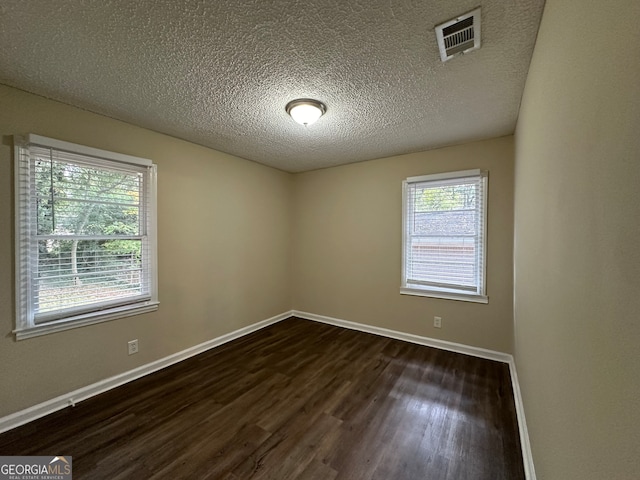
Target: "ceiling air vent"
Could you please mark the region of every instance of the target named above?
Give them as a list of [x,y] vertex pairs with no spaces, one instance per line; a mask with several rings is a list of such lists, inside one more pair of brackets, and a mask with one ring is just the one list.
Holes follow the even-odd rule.
[[480,40],[481,28],[480,16],[481,8],[477,9],[437,26],[436,29],[436,36],[442,61],[445,62],[457,55],[466,53],[470,51],[478,49],[481,45]]

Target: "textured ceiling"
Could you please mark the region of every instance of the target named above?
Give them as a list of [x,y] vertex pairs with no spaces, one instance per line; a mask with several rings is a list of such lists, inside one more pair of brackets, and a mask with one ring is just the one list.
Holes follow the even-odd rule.
[[[514,130],[544,0],[484,0],[482,4],[482,48],[443,64],[440,60],[433,27],[478,6],[477,0],[305,0],[180,0],[3,0],[0,4],[0,82],[18,88],[287,171],[298,172],[509,134]],[[285,112],[286,103],[300,97],[316,98],[327,104],[328,111],[316,124],[306,128],[295,123]]]

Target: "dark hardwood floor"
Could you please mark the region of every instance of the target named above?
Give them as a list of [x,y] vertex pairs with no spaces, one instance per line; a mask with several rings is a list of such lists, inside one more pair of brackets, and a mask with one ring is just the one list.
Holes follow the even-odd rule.
[[221,479],[230,480],[273,479],[356,480],[525,479],[508,365],[304,320],[291,318],[81,403],[0,435],[0,455],[72,455],[74,479]]

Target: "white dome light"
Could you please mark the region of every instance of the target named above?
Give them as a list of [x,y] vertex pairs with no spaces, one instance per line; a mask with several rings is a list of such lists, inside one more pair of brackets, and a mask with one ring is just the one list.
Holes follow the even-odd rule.
[[287,104],[286,109],[287,113],[298,123],[302,125],[308,126],[316,122],[326,111],[326,106],[322,103],[316,100],[308,99],[299,99],[291,101]]

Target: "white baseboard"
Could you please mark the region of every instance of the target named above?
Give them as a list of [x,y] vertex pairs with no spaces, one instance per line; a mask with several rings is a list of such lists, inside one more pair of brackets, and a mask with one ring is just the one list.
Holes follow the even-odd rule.
[[49,400],[7,416],[0,418],[0,433],[4,432],[42,417],[127,383],[206,351],[233,340],[293,316],[293,312],[289,311],[229,333],[131,370],[103,380]]
[[293,316],[336,326],[378,335],[436,348],[453,352],[501,362],[509,365],[520,438],[526,480],[536,480],[535,472],[522,400],[514,359],[512,355],[505,353],[442,340],[425,337],[349,321],[295,310],[291,312]]
[[306,312],[292,310],[229,333],[134,369],[76,390],[7,416],[0,418],[0,433],[4,432],[42,417],[144,376],[241,337],[293,316],[309,320],[396,339],[449,351],[501,362],[509,364],[520,436],[526,480],[536,480],[522,400],[513,356],[509,354],[480,348],[411,334]]
[[294,310],[292,314],[297,317],[341,327],[405,341],[412,343],[428,346],[457,353],[465,354],[481,358],[507,363],[512,359],[512,355],[496,351],[430,338],[374,326],[349,321],[326,316],[320,315]]
[[518,422],[519,432],[526,480],[536,480],[536,476],[531,448],[521,392],[517,375],[515,361],[512,355],[509,364],[515,405]]

